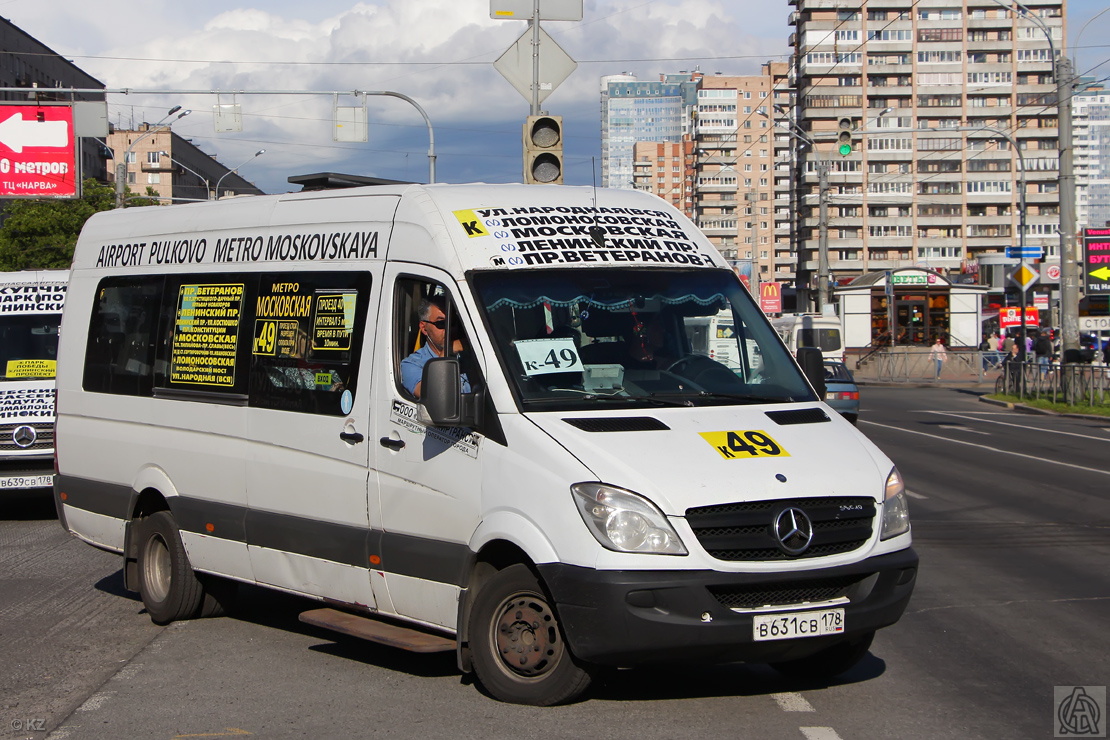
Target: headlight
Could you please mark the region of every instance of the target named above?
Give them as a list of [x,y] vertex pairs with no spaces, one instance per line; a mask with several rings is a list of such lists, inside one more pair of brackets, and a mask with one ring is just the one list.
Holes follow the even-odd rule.
[[603,547],[620,552],[686,555],[687,551],[662,512],[648,500],[634,493],[597,483],[580,483],[572,486],[571,490],[580,513],[588,528]]
[[910,528],[908,506],[904,483],[898,471],[895,467],[888,476],[885,487],[885,496],[883,504],[883,515],[880,539],[885,540],[908,532]]

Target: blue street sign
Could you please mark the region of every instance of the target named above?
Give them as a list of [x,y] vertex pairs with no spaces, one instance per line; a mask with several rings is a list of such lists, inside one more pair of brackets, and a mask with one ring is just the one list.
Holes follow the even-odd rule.
[[1015,259],[1043,259],[1043,248],[1038,246],[1025,246],[1024,248],[1020,247],[1005,247],[1005,254],[1006,258]]

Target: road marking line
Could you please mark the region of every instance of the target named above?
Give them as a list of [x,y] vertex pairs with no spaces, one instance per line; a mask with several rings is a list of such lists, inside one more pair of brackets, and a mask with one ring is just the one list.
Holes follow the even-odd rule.
[[995,452],[1066,467],[1104,475],[1110,475],[1110,470],[1098,469],[1077,465],[1056,460],[997,448],[985,445],[957,440],[941,436],[894,426],[881,424],[871,421],[860,419],[859,422],[879,427],[927,437],[951,443],[974,447]]
[[836,731],[830,727],[800,727],[799,729],[808,740],[842,740]]
[[905,490],[906,495],[918,499],[927,499],[928,497],[922,494],[916,492],[908,491],[910,490]]
[[778,693],[772,694],[772,697],[782,710],[788,712],[815,712],[814,708],[801,694],[794,692]]
[[990,436],[990,432],[972,429],[963,425],[953,424],[939,424],[937,428],[945,429],[949,429]]
[[101,691],[90,696],[82,705],[78,707],[77,711],[85,712],[98,710],[106,702],[117,692],[113,691]]
[[981,419],[977,417],[954,413],[932,410],[926,410],[921,413],[926,413],[949,416],[987,423],[1013,427],[1033,431],[1077,437],[1085,439],[1096,439],[1087,434],[1083,434],[1056,430],[1046,429],[1039,427],[992,420],[990,419]]

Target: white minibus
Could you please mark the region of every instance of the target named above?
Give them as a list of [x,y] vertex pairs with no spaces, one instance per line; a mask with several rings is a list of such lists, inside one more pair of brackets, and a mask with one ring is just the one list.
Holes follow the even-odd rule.
[[790,351],[795,352],[802,347],[814,347],[820,350],[825,360],[843,362],[844,352],[842,324],[839,317],[816,314],[787,314],[770,320]]
[[[876,630],[897,622],[911,596],[917,569],[902,478],[884,453],[825,404],[821,358],[813,349],[791,356],[729,265],[689,220],[657,197],[633,191],[554,186],[413,184],[299,193],[100,213],[89,219],[77,244],[61,335],[56,496],[63,525],[83,541],[123,555],[125,581],[158,624],[218,613],[241,582],[318,599],[306,622],[414,651],[449,651],[498,700],[541,706],[581,696],[600,669],[670,661],[767,662],[787,673],[818,677],[841,673],[866,655]],[[729,367],[691,346],[692,327],[724,312],[731,315]]]
[[59,327],[69,271],[61,270],[0,272],[0,492],[22,489],[49,489],[53,484],[55,389],[55,380]]

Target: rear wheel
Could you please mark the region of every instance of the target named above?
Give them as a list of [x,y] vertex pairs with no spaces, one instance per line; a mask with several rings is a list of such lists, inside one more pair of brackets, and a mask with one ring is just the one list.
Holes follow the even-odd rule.
[[873,631],[848,641],[842,642],[804,658],[770,664],[773,668],[786,675],[793,678],[828,679],[844,673],[857,664],[867,653],[875,635]]
[[138,571],[140,592],[145,608],[155,624],[164,624],[197,616],[203,601],[204,590],[189,562],[175,522],[168,511],[159,511],[137,520],[133,525],[137,527],[138,543]]
[[474,669],[480,682],[493,697],[504,702],[545,706],[571,701],[587,689],[591,680],[590,672],[576,663],[567,646],[556,614],[537,579],[525,565],[514,565],[498,572],[480,586],[472,608],[469,629]]

